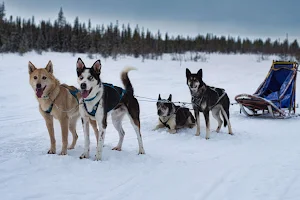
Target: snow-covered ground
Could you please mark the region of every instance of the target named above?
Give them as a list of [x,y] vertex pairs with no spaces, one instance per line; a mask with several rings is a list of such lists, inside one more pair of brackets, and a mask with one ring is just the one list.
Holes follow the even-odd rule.
[[[205,140],[205,129],[204,118],[201,114],[201,137],[194,136],[195,129],[183,129],[174,135],[168,134],[166,130],[150,131],[155,127],[157,120],[155,103],[140,101],[141,113],[141,127],[146,155],[137,155],[138,147],[136,136],[127,116],[122,124],[126,133],[122,152],[110,150],[118,143],[118,134],[112,126],[110,117],[105,142],[103,162],[93,161],[97,142],[91,133],[91,159],[80,160],[79,157],[83,151],[83,132],[79,120],[77,126],[79,137],[76,149],[68,151],[68,156],[46,155],[50,143],[45,124],[38,110],[38,104],[30,87],[27,64],[29,60],[39,67],[44,67],[51,58],[54,65],[54,74],[64,83],[77,85],[75,64],[78,56],[82,58],[86,65],[92,65],[96,59],[90,60],[84,54],[73,56],[69,54],[47,53],[40,55],[29,53],[22,57],[12,54],[0,54],[0,193],[3,200],[39,199],[48,200],[58,199],[71,200],[133,200],[137,199],[150,200],[221,200],[295,200],[300,198],[300,118],[281,120],[248,118],[241,114],[237,105],[231,106],[230,111],[234,136],[227,135],[227,128],[222,127],[221,133],[213,132],[218,124],[212,117],[211,124],[211,140]],[[265,77],[270,67],[273,57],[266,61],[256,62],[258,55],[224,55],[210,54],[207,63],[184,62],[180,63],[167,58],[157,61],[128,58],[116,61],[102,59],[102,80],[121,86],[119,75],[124,66],[136,66],[139,71],[132,71],[129,75],[137,95],[156,99],[160,92],[163,98],[172,93],[174,101],[190,101],[190,94],[186,84],[185,71],[187,66],[193,73],[202,67],[204,71],[204,80],[207,84],[225,88],[232,102],[238,93],[253,93]],[[56,120],[55,127],[58,152],[61,146],[60,126]],[[300,97],[300,87],[297,87],[297,102]]]

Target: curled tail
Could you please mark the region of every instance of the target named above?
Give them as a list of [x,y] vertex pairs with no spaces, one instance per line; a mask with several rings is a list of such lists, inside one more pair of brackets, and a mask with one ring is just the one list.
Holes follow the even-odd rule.
[[132,70],[136,70],[136,68],[132,67],[126,67],[126,69],[125,67],[121,73],[121,80],[125,88],[126,92],[132,95],[134,94],[134,90],[130,80],[128,76],[128,72]]

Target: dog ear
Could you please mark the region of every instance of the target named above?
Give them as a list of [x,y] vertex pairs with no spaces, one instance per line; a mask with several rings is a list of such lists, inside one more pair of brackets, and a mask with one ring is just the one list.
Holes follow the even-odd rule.
[[168,101],[172,101],[172,94],[170,94],[168,100]]
[[50,73],[53,73],[53,65],[51,61],[52,60],[50,60],[47,65],[45,69]]
[[186,69],[186,76],[188,79],[191,75],[191,71],[187,68]]
[[36,68],[29,60],[28,67],[28,71],[30,75],[32,72],[36,70]]
[[161,97],[159,93],[158,100],[161,100]]
[[83,62],[80,57],[79,57],[76,64],[77,69],[77,73],[79,71],[83,71],[84,67],[85,69],[85,64]]
[[197,76],[202,79],[202,69],[201,69],[197,72]]
[[100,75],[101,69],[101,61],[99,60],[97,60],[93,65],[92,67],[98,75],[99,73]]

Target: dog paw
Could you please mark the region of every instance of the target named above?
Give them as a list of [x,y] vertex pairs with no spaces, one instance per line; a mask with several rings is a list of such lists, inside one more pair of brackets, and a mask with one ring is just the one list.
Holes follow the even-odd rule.
[[101,161],[102,159],[100,155],[95,155],[95,161]]
[[159,129],[160,128],[156,127],[151,130],[154,131],[155,131]]
[[78,158],[83,159],[89,158],[89,154],[88,153],[84,153]]
[[206,140],[211,139],[209,137],[205,137]]
[[145,154],[145,152],[143,148],[141,149],[139,149],[139,153],[137,154]]
[[62,151],[58,154],[61,155],[67,155],[67,152],[66,151]]
[[51,149],[49,150],[48,150],[47,154],[56,154],[56,150]]
[[114,150],[121,151],[121,147],[115,146],[117,147],[112,148],[112,150]]
[[66,149],[71,150],[75,148],[76,147],[72,146],[70,146]]
[[219,133],[221,128],[222,127],[217,127],[216,132]]
[[176,132],[176,130],[174,129],[170,129],[168,132],[171,134],[175,134]]
[[200,133],[196,133],[195,136],[200,136]]
[[229,135],[235,135],[233,133],[229,133]]

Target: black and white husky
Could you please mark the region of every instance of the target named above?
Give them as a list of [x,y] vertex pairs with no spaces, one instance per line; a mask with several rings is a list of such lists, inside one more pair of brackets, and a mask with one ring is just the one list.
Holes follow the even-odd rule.
[[157,113],[159,117],[158,125],[152,130],[157,130],[157,129],[166,127],[169,129],[169,133],[173,134],[176,133],[177,129],[184,128],[184,127],[193,128],[195,125],[195,119],[192,114],[189,110],[188,108],[177,106],[172,102],[172,95],[170,94],[168,99],[161,99],[160,93],[159,95],[157,105]]
[[219,132],[223,122],[220,114],[222,114],[224,121],[224,128],[228,123],[228,128],[229,134],[233,134],[232,132],[231,125],[229,119],[229,111],[230,101],[228,96],[224,89],[219,88],[211,87],[205,84],[202,79],[202,68],[196,74],[192,74],[189,69],[186,69],[186,74],[187,84],[190,90],[192,98],[193,107],[195,114],[196,121],[197,127],[196,136],[200,136],[200,121],[199,112],[203,112],[205,118],[206,124],[206,139],[210,139],[210,129],[209,112],[212,111],[212,115],[218,122],[218,126],[215,132]]
[[145,152],[143,146],[142,137],[140,131],[140,121],[139,116],[140,112],[139,108],[139,104],[133,93],[134,91],[131,83],[128,77],[128,72],[135,68],[126,68],[121,73],[121,79],[125,87],[125,89],[105,83],[101,82],[100,74],[101,72],[101,65],[100,60],[96,61],[91,68],[87,68],[81,59],[78,57],[77,64],[77,69],[78,83],[80,87],[82,96],[82,102],[80,105],[79,110],[82,120],[84,132],[84,141],[85,139],[84,151],[80,158],[88,158],[89,156],[90,143],[89,134],[89,119],[97,121],[99,130],[99,133],[96,134],[97,144],[96,160],[101,160],[107,124],[107,114],[111,112],[112,122],[119,134],[119,141],[117,146],[112,149],[121,151],[123,141],[125,133],[122,127],[122,120],[125,114],[128,114],[137,136],[139,148],[139,154],[144,154]]

